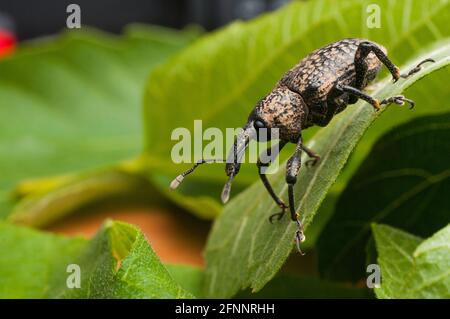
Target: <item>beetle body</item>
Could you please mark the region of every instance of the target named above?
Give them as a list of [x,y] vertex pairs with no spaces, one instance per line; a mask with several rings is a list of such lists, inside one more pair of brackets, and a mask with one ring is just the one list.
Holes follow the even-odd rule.
[[[298,251],[300,242],[304,240],[303,228],[299,215],[295,209],[294,188],[301,165],[301,155],[303,151],[313,160],[307,161],[315,165],[321,158],[304,144],[302,138],[302,130],[314,125],[326,126],[336,114],[344,110],[348,104],[353,104],[359,99],[363,99],[378,110],[382,104],[396,103],[401,105],[408,101],[412,107],[414,102],[402,96],[394,96],[380,101],[362,91],[377,75],[382,65],[386,66],[396,82],[400,77],[406,78],[420,71],[423,63],[435,61],[427,59],[418,64],[415,68],[405,74],[400,74],[399,68],[393,64],[387,56],[387,50],[382,46],[368,40],[348,38],[327,45],[309,54],[283,76],[270,93],[258,102],[250,114],[241,132],[237,137],[228,157],[225,169],[228,179],[222,192],[222,199],[224,203],[228,201],[232,180],[239,171],[243,154],[251,139],[259,140],[262,135],[259,133],[263,128],[268,130],[277,129],[280,142],[268,150],[270,157],[269,162],[258,161],[259,175],[265,187],[277,205],[282,211],[269,217],[271,222],[273,217],[280,219],[285,214],[285,210],[289,208],[291,219],[297,223],[298,229],[295,235]],[[288,186],[288,194],[289,206],[275,193],[266,176],[261,168],[269,165],[285,145],[290,142],[296,144],[295,152],[286,163],[286,182]],[[204,159],[195,164],[194,167],[176,177],[171,184],[171,188],[176,188],[186,176],[200,164],[217,161]]]
[[[251,117],[258,118],[265,122],[268,128],[275,127],[279,128],[280,138],[295,143],[298,139],[299,135],[302,130],[314,125],[324,126],[328,124],[330,116],[327,117],[327,113],[332,111],[334,115],[344,110],[348,104],[354,104],[358,99],[345,92],[334,92],[336,84],[354,86],[356,80],[355,61],[355,55],[360,44],[369,41],[360,39],[344,39],[325,46],[311,53],[285,74],[272,91],[258,103]],[[365,59],[367,71],[360,89],[364,88],[377,76],[382,64],[374,53],[369,53]],[[382,52],[387,53],[385,48],[379,45]]]

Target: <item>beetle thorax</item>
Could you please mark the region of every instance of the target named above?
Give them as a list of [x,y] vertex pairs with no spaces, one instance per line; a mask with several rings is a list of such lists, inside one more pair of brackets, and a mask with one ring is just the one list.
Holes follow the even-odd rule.
[[264,121],[264,122],[269,129],[275,128],[279,128],[279,139],[296,143],[301,132],[302,124],[306,119],[308,110],[302,98],[299,94],[294,92],[283,86],[278,86],[269,94],[259,102],[255,109],[254,116]]

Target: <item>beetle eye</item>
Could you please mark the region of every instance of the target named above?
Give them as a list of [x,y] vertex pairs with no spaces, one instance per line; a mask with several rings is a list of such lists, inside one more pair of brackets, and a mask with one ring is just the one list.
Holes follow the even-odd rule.
[[260,120],[255,120],[254,122],[254,126],[256,130],[263,128],[265,128],[265,126],[264,122],[263,122]]

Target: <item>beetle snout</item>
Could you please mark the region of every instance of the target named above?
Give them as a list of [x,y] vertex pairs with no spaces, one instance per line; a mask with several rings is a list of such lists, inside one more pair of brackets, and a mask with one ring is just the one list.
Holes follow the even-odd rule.
[[245,153],[245,151],[250,141],[257,138],[257,132],[253,125],[253,121],[251,121],[245,125],[236,138],[232,148],[230,150],[227,158],[226,171],[228,177],[233,174],[235,175],[238,173],[242,159]]
[[252,139],[256,139],[257,135],[256,129],[254,128],[253,121],[251,121],[245,125],[242,130],[238,135],[228,155],[226,162],[225,170],[226,174],[229,178],[223,189],[221,198],[223,203],[225,203],[228,201],[231,188],[231,184],[233,179],[235,175],[237,175],[240,169],[242,159],[245,153],[245,151],[249,143]]

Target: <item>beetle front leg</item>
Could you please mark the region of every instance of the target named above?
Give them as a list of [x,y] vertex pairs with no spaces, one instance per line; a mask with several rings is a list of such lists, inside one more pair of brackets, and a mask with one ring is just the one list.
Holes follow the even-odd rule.
[[271,163],[278,155],[282,148],[286,145],[286,141],[280,141],[279,143],[273,146],[267,150],[268,160],[264,161],[262,160],[263,154],[259,156],[257,164],[258,172],[260,178],[269,194],[275,202],[282,210],[278,213],[274,214],[269,217],[269,221],[272,222],[275,217],[278,221],[285,215],[285,211],[288,207],[277,195],[273,189],[266,175],[262,168],[268,167]]
[[297,177],[301,166],[301,157],[302,143],[301,138],[298,143],[294,153],[291,157],[287,162],[286,169],[286,183],[288,184],[289,204],[292,221],[297,221],[298,217],[295,211],[295,204],[294,197],[293,188],[297,181]]
[[295,235],[296,246],[298,251],[303,254],[300,248],[300,243],[305,240],[302,223],[299,220],[299,216],[296,212],[295,208],[294,187],[297,181],[297,177],[301,166],[301,153],[303,148],[301,135],[300,137],[294,153],[287,163],[286,172],[286,181],[288,185],[288,189],[289,205],[291,215],[291,219],[297,223],[298,228]]

